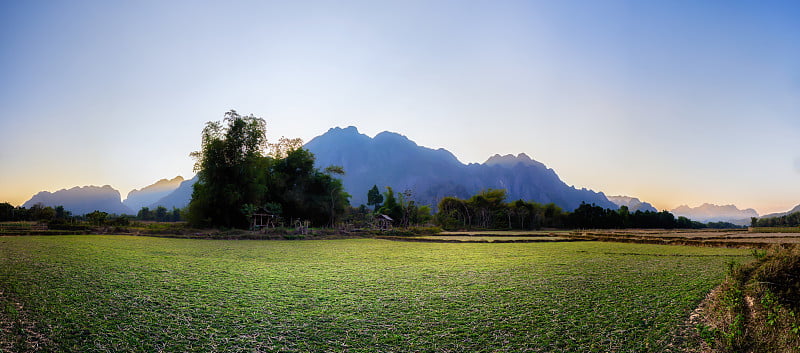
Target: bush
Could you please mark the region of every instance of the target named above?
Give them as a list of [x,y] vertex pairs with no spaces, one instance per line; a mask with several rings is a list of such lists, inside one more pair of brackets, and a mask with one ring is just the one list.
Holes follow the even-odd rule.
[[786,248],[777,247],[765,252],[753,252],[757,260],[745,265],[730,265],[728,276],[709,305],[707,319],[709,327],[700,332],[708,336],[709,332],[714,332],[713,347],[722,352],[800,352],[800,247]]

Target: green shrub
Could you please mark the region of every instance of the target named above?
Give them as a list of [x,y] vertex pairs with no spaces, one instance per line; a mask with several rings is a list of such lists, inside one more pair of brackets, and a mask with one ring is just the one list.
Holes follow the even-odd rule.
[[800,280],[800,248],[783,248],[777,247],[765,252],[754,251],[755,261],[742,266],[729,264],[729,274],[709,308],[708,319],[711,328],[700,333],[702,338],[711,331],[715,337],[715,347],[722,352],[777,352],[796,353],[800,351]]

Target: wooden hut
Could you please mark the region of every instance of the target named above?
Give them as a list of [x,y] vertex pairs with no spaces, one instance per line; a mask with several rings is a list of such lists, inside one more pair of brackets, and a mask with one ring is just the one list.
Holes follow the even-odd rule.
[[392,229],[392,227],[393,219],[389,216],[384,214],[380,214],[375,216],[375,226],[378,230],[383,231],[388,231]]
[[251,219],[251,230],[255,230],[254,231],[266,228],[275,228],[278,220],[278,216],[269,212],[264,208],[260,207],[252,214]]

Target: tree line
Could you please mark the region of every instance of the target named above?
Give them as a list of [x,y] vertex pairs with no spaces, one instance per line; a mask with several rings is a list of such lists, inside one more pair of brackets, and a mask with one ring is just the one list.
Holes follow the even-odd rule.
[[87,221],[91,223],[96,223],[105,224],[110,222],[116,225],[134,220],[144,221],[175,222],[183,220],[184,215],[182,209],[174,208],[170,211],[162,206],[158,206],[155,210],[151,210],[147,207],[143,207],[135,216],[123,214],[119,215],[115,214],[111,214],[97,210],[83,215],[73,215],[71,211],[66,210],[63,205],[55,206],[46,206],[42,203],[38,203],[28,208],[20,206],[16,207],[6,202],[0,204],[0,222],[17,221],[45,222],[52,224],[62,223],[68,221]]
[[45,206],[40,203],[34,205],[29,208],[26,208],[21,206],[15,207],[9,203],[5,202],[0,204],[0,221],[48,221],[68,219],[73,217],[70,211],[65,210],[63,206],[55,206],[57,207]]
[[506,191],[501,189],[490,189],[481,192],[467,199],[461,199],[453,197],[445,197],[438,203],[438,211],[434,218],[438,226],[447,229],[464,229],[468,228],[491,229],[507,229],[530,230],[545,228],[603,229],[618,228],[662,228],[666,229],[683,228],[706,228],[704,224],[682,217],[676,217],[668,211],[657,212],[641,211],[630,212],[627,206],[623,206],[617,210],[607,209],[591,204],[582,203],[578,208],[569,213],[552,203],[544,204],[521,200],[506,203]]
[[800,212],[795,212],[789,214],[775,217],[755,218],[756,217],[751,218],[751,226],[756,227],[795,227],[800,226]]

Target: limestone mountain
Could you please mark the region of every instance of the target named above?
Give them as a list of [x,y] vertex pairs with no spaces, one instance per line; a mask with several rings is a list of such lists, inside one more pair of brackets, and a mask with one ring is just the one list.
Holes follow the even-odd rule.
[[582,202],[593,203],[606,208],[619,208],[601,193],[567,186],[553,170],[523,154],[490,157],[485,163],[464,165],[451,153],[444,149],[433,149],[421,146],[404,136],[393,132],[382,132],[372,138],[358,132],[353,126],[345,128],[333,128],[324,134],[313,139],[304,146],[316,156],[316,167],[323,168],[332,165],[342,166],[346,173],[342,178],[346,191],[352,195],[351,205],[366,204],[367,191],[374,185],[378,185],[383,192],[388,185],[398,192],[410,191],[412,199],[421,204],[436,205],[441,198],[448,196],[467,198],[484,189],[507,189],[508,201],[520,199],[546,204],[551,202],[569,211],[578,207]]
[[682,205],[670,211],[677,217],[683,216],[693,220],[705,223],[708,222],[728,222],[739,225],[749,225],[751,217],[758,217],[758,213],[754,209],[750,208],[742,210],[738,209],[735,205],[718,205],[705,203],[697,207],[692,208],[687,205]]
[[779,217],[787,215],[794,213],[800,212],[800,205],[797,205],[792,209],[788,211],[769,214],[760,217],[763,218],[770,218]]
[[193,186],[197,181],[199,177],[195,176],[192,179],[184,180],[173,190],[159,199],[148,205],[149,209],[154,209],[159,206],[163,206],[168,209],[177,208],[184,208],[189,204],[193,190]]
[[618,195],[620,196],[607,196],[608,200],[614,203],[619,206],[627,206],[630,212],[642,211],[643,212],[649,211],[654,212],[659,212],[656,208],[649,203],[641,201],[637,198],[626,196]]
[[162,179],[149,186],[139,189],[135,189],[129,192],[123,203],[132,210],[137,211],[144,207],[148,207],[177,189],[184,180],[180,175],[172,179]]
[[108,185],[100,187],[92,186],[74,187],[70,189],[64,189],[54,192],[43,191],[38,193],[21,206],[28,208],[34,205],[40,203],[46,206],[62,206],[75,215],[81,215],[92,212],[96,210],[114,214],[133,214],[132,210],[123,204],[120,200],[120,192]]

